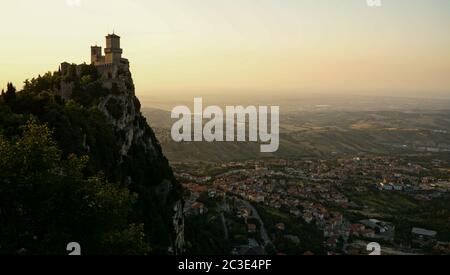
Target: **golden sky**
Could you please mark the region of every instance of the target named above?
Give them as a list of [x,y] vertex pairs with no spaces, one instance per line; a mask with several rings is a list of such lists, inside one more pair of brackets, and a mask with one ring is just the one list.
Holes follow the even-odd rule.
[[369,8],[365,0],[122,0],[16,0],[0,2],[0,34],[0,88],[9,80],[20,86],[24,79],[53,70],[63,61],[78,63],[90,62],[90,45],[97,43],[103,46],[105,34],[114,31],[122,37],[123,56],[130,60],[137,91],[141,95],[165,95],[205,93],[239,93],[243,91],[300,92],[346,92],[409,95],[450,96],[450,0],[383,0],[380,8]]

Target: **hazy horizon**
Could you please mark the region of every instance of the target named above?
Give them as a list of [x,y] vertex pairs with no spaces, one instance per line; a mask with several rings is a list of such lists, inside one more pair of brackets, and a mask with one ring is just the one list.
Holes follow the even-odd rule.
[[162,99],[208,95],[240,96],[244,93],[257,95],[261,93],[277,95],[320,94],[327,95],[346,94],[432,98],[450,98],[450,0],[409,0],[383,1],[380,8],[369,8],[365,0],[348,0],[344,2],[331,0],[248,0],[238,1],[216,0],[152,0],[114,1],[19,0],[0,3],[4,14],[0,18],[2,43],[0,75],[0,89],[10,81],[20,88],[24,80],[56,69],[62,61],[77,63],[90,62],[90,46],[96,44],[104,46],[104,36],[114,31],[122,37],[123,57],[129,58],[138,96],[156,96]]
[[263,93],[257,96],[244,93],[238,97],[236,96],[230,96],[225,93],[219,95],[203,94],[186,94],[174,97],[166,96],[162,97],[160,94],[156,93],[152,95],[138,95],[141,105],[143,109],[157,109],[169,112],[175,107],[182,105],[192,109],[195,96],[202,98],[204,108],[213,105],[222,107],[239,105],[246,106],[260,105],[261,106],[281,106],[281,113],[302,112],[374,112],[392,111],[397,112],[446,112],[450,111],[450,98],[437,98],[413,97],[371,95],[343,94],[331,94],[325,95],[311,94],[295,94],[274,95]]

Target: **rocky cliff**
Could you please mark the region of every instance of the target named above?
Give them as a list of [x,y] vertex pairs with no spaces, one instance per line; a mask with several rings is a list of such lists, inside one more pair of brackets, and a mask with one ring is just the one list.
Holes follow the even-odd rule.
[[[128,64],[120,66],[96,67],[92,65],[70,65],[59,72],[61,78],[57,91],[58,95],[65,101],[74,100],[98,109],[105,117],[113,132],[112,157],[105,158],[108,163],[99,162],[100,167],[113,179],[118,179],[132,190],[138,194],[138,204],[134,214],[137,219],[143,219],[146,233],[161,251],[167,247],[167,252],[178,254],[182,252],[184,244],[184,224],[183,215],[182,188],[175,178],[171,168],[152,129],[141,113],[141,104],[136,96],[132,77]],[[94,150],[98,140],[92,142],[93,138],[88,138],[84,136],[83,145],[86,152]]]

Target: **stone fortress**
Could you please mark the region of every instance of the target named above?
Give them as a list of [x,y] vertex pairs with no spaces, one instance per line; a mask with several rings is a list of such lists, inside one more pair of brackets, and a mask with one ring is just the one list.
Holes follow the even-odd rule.
[[[94,65],[97,70],[100,79],[104,88],[111,89],[115,82],[120,82],[119,75],[129,72],[129,60],[122,57],[123,50],[121,49],[120,42],[120,36],[113,33],[106,36],[106,47],[104,50],[105,55],[102,54],[102,47],[96,45],[91,47],[91,65]],[[80,76],[84,67],[86,67],[86,63],[80,65],[63,62],[60,66],[60,71],[62,75],[66,75],[75,74]],[[68,83],[61,81],[60,87],[58,94],[64,99],[69,99],[74,89],[74,83]]]
[[[102,47],[97,45],[91,47],[91,64],[95,65],[100,75],[103,80],[114,79],[117,77],[120,70],[129,71],[129,61],[121,56],[123,52],[120,46],[120,36],[113,33],[106,36],[106,48],[104,49],[105,55],[102,54]],[[65,62],[61,64],[61,71],[64,75],[68,71],[72,64]],[[78,73],[78,69],[83,65],[79,65],[77,68],[77,75]]]

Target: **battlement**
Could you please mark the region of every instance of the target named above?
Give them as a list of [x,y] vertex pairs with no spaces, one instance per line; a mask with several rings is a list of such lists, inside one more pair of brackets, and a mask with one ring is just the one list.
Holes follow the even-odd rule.
[[[123,51],[120,47],[120,37],[114,34],[106,35],[106,42],[105,55],[102,54],[102,47],[97,45],[91,47],[91,64],[95,66],[97,70],[99,78],[102,82],[104,86],[110,89],[112,87],[112,83],[118,80],[119,75],[123,74],[124,76],[129,70],[129,63],[128,59],[122,58]],[[60,71],[62,75],[70,75],[76,77],[76,76],[80,77],[84,68],[86,68],[86,63],[80,65],[63,62],[60,66]],[[69,98],[73,90],[73,83],[66,83],[62,80],[60,91],[59,90],[61,97],[65,99]]]
[[102,66],[106,64],[115,64],[120,65],[128,61],[122,58],[123,51],[120,47],[120,36],[113,33],[106,36],[106,48],[104,49],[105,55],[102,55],[102,47],[96,45],[91,47],[91,63],[97,66]]
[[104,49],[105,55],[102,55],[102,47],[96,45],[91,47],[91,63],[95,65],[100,75],[103,80],[115,79],[121,69],[128,70],[129,68],[129,64],[128,60],[122,57],[123,50],[120,47],[120,36],[113,33],[106,36],[106,48]]

